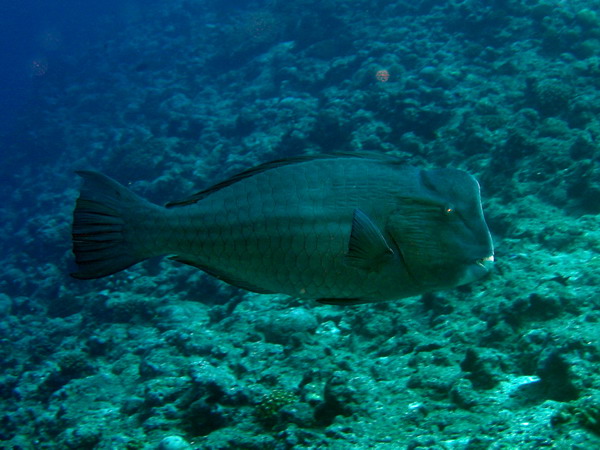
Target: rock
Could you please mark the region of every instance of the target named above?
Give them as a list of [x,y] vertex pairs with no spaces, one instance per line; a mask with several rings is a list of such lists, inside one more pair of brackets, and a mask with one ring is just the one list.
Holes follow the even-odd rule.
[[179,436],[174,435],[172,436],[168,436],[162,439],[157,448],[159,450],[181,450],[192,449],[192,446],[183,438]]

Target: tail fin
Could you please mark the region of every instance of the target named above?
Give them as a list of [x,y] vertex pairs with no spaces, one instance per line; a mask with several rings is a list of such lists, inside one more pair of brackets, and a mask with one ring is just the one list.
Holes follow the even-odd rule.
[[72,232],[73,251],[79,270],[71,274],[74,278],[83,279],[89,279],[100,278],[123,270],[153,255],[142,255],[131,240],[133,235],[129,217],[133,217],[137,211],[151,204],[135,194],[117,182],[108,177],[94,171],[79,171],[76,173],[83,178],[83,184],[74,210]]

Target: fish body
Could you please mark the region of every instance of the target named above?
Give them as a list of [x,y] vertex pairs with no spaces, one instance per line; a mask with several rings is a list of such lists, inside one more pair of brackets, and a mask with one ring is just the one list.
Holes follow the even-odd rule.
[[177,261],[197,267],[226,282],[255,292],[282,293],[301,298],[313,298],[325,303],[352,304],[396,299],[468,283],[486,274],[493,259],[493,245],[482,211],[478,184],[472,176],[455,169],[424,170],[402,165],[392,158],[353,156],[323,156],[279,161],[258,166],[184,200],[162,207],[149,203],[110,178],[95,172],[79,172],[84,181],[74,214],[73,247],[79,269],[73,276],[82,279],[99,278],[117,272],[149,257],[167,255]]

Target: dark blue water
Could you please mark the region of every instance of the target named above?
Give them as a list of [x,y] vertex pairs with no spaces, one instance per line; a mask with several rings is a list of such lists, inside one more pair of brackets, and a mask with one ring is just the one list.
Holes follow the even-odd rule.
[[3,0],[0,4],[0,135],[8,133],[14,125],[16,119],[27,107],[28,101],[36,101],[33,97],[36,83],[45,77],[51,76],[56,67],[56,61],[78,52],[106,37],[112,32],[138,16],[160,2],[153,0],[141,2],[137,0],[124,1],[118,0],[91,1],[63,0],[46,1],[42,0]]

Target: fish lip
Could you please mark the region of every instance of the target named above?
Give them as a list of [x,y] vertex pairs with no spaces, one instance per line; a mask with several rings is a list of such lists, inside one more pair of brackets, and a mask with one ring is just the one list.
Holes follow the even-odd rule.
[[475,260],[471,260],[470,263],[465,265],[461,274],[459,277],[457,285],[463,285],[477,280],[489,274],[492,268],[493,264],[494,258],[493,254]]
[[465,265],[458,279],[457,286],[461,286],[468,283],[471,283],[489,274],[494,263],[494,255],[492,254],[482,258],[472,259]]
[[487,271],[490,271],[493,266],[495,260],[493,254],[487,256],[483,258],[477,259],[474,263],[479,266],[483,269]]

